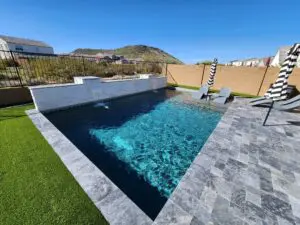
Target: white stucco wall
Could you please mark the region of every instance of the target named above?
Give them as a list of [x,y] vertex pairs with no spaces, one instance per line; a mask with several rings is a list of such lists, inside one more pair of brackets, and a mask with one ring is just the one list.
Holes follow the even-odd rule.
[[243,62],[241,61],[235,61],[231,63],[233,64],[231,65],[236,66],[242,66]]
[[4,40],[0,38],[0,50],[8,50],[8,47],[5,41]]
[[270,65],[271,66],[276,67],[280,67],[280,51],[278,51],[275,56]]
[[70,84],[49,85],[29,87],[36,109],[40,111],[45,111],[68,107],[81,104],[123,96],[157,89],[165,87],[167,83],[166,77],[160,77],[149,75],[142,75],[140,79],[110,81],[104,81],[97,77],[74,77],[74,83]]
[[[8,46],[6,42],[0,38],[0,50],[9,51]],[[10,56],[10,54],[5,52],[0,51],[0,58],[2,59],[11,57]]]

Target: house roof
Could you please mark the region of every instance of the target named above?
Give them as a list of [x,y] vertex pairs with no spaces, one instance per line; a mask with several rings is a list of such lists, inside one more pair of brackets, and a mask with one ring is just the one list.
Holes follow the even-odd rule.
[[282,63],[285,59],[286,58],[289,51],[292,47],[293,46],[284,46],[280,47],[277,53],[277,54],[279,58],[279,63]]
[[244,62],[245,62],[249,61],[258,60],[258,58],[247,58],[249,59],[240,60]]
[[0,39],[3,39],[5,42],[10,43],[19,44],[35,46],[44,47],[51,47],[51,46],[41,41],[38,41],[29,39],[14,37],[2,35],[0,35]]
[[279,51],[288,51],[294,46],[283,46],[279,48]]

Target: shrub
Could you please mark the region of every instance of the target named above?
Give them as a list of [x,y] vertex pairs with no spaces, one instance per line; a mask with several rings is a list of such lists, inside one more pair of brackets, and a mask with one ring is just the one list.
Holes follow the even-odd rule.
[[0,70],[6,70],[7,67],[19,67],[20,65],[18,62],[11,59],[0,59]]
[[6,64],[2,61],[4,60],[0,60],[0,72],[2,70],[6,70]]
[[4,60],[0,60],[3,61],[0,63],[6,67],[19,67],[20,66],[19,62],[16,61],[12,59],[2,59]]
[[206,65],[210,65],[214,62],[213,61],[207,60],[206,61],[198,62],[197,61],[196,65],[202,65],[200,64]]

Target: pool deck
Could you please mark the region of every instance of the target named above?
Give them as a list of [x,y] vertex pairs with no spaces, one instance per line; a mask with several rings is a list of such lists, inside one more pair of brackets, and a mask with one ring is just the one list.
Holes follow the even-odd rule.
[[229,107],[216,128],[207,141],[174,191],[154,222],[138,207],[92,163],[52,124],[40,113],[34,110],[27,111],[28,115],[81,186],[105,217],[110,224],[127,224],[132,225],[136,224],[175,225],[196,225],[209,224],[213,225],[230,224],[300,224],[300,114],[276,111],[272,111],[266,127],[261,126],[267,111],[265,108],[255,108],[248,105],[248,99],[236,99]]
[[284,112],[273,110],[265,127],[261,125],[268,109],[251,107],[246,99],[236,99],[231,105],[184,176],[155,221],[155,225],[174,224],[182,225],[227,224],[300,224],[300,114]]

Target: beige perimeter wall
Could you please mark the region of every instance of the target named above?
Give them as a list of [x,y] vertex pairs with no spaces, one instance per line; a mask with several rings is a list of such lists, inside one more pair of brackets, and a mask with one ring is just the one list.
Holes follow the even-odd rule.
[[[266,68],[262,67],[244,67],[222,66],[218,66],[217,69],[214,86],[211,88],[215,89],[219,89],[222,87],[229,87],[234,92],[236,92],[254,95],[262,95],[266,92],[269,87],[276,79],[278,75],[280,68],[269,67],[267,71],[263,82],[263,78],[266,70]],[[167,67],[167,77],[168,83],[191,86],[200,87],[202,78],[203,77],[202,83],[205,84],[208,79],[210,70],[210,66],[198,65],[177,65],[169,64]],[[296,85],[297,89],[300,90],[300,68],[295,68],[292,74],[289,79],[289,84]],[[260,92],[258,93],[261,84],[262,82],[262,86]]]

